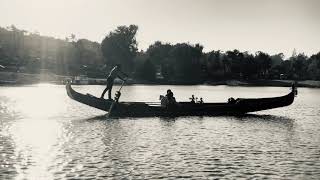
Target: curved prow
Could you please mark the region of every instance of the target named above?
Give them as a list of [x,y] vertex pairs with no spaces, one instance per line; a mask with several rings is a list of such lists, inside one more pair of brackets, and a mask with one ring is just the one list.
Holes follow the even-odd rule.
[[250,99],[240,99],[242,100],[238,103],[240,106],[241,112],[245,113],[258,111],[272,109],[287,106],[292,104],[294,100],[295,96],[295,95],[297,92],[295,83],[293,83],[291,87],[291,92],[286,95],[277,97],[264,98]]
[[292,92],[293,92],[296,97],[298,93],[297,89],[296,82],[293,82],[291,88],[292,88]]
[[114,101],[112,100],[104,99],[96,97],[90,94],[84,94],[77,92],[76,91],[72,89],[71,84],[70,82],[67,82],[66,87],[67,93],[70,98],[74,100],[92,107],[94,107],[101,110],[108,111],[111,105]]
[[71,98],[72,98],[72,93],[69,91],[73,90],[71,87],[71,82],[69,81],[67,81],[66,84],[67,95]]

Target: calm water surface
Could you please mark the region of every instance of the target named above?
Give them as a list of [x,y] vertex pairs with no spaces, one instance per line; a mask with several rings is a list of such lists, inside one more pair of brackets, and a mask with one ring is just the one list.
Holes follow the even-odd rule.
[[[107,119],[104,112],[86,106],[72,100],[67,97],[64,86],[43,84],[39,85],[16,87],[0,87],[0,179],[66,179],[70,178],[97,179],[119,178],[130,179],[158,179],[162,178],[205,179],[265,178],[274,179],[320,179],[320,89],[299,88],[299,94],[293,105],[283,108],[261,112],[243,117],[183,117],[171,119],[167,118],[139,118]],[[205,101],[226,101],[230,96],[237,97],[264,97],[284,95],[288,92],[288,88],[278,87],[239,87],[217,86],[127,86],[123,90],[121,99],[130,101],[157,101],[159,94],[163,94],[169,88],[173,90],[178,101],[186,101],[192,94],[203,97]],[[93,94],[99,96],[105,86],[74,86],[77,91]]]

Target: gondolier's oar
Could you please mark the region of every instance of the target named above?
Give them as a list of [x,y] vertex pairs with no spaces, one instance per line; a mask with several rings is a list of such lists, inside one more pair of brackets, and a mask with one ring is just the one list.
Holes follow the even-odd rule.
[[121,86],[118,91],[119,92],[120,92],[126,80],[123,80]]
[[115,94],[115,101],[113,101],[110,107],[108,112],[108,116],[110,116],[113,109],[115,103],[118,103],[119,99],[121,95],[121,92],[120,92],[125,82],[125,80],[123,80],[121,87],[119,89]]

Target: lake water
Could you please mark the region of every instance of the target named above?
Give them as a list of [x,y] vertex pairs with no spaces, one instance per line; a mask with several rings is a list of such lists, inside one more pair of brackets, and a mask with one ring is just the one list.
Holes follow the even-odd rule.
[[[65,86],[41,84],[39,85],[8,87],[0,86],[0,179],[66,179],[70,178],[97,179],[119,178],[130,179],[174,179],[178,178],[187,179],[229,179],[250,178],[259,179],[263,178],[274,179],[320,179],[320,89],[298,88],[299,93],[292,106],[265,111],[242,117],[223,116],[217,117],[139,118],[107,119],[104,112],[81,104],[70,99],[66,94]],[[217,86],[137,86],[123,87],[121,100],[136,101],[157,101],[160,94],[164,94],[169,87],[175,93],[177,101],[185,101],[193,94],[199,97],[203,97],[205,102],[224,102],[230,97],[266,97],[283,95],[289,92],[289,88],[281,87],[239,87]],[[73,86],[78,91],[88,93],[99,96],[105,86]]]

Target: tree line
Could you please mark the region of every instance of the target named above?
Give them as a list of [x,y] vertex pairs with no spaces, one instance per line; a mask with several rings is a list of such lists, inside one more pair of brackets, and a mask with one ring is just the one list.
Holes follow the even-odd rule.
[[105,64],[104,59],[101,52],[99,43],[90,41],[86,39],[76,39],[75,35],[72,34],[63,40],[45,36],[41,36],[38,32],[30,32],[23,30],[21,30],[12,25],[12,26],[4,28],[0,27],[0,64],[6,68],[3,70],[30,73],[38,73],[42,70],[60,75],[78,75],[85,72],[90,76],[99,76],[102,72],[98,70]]
[[133,78],[151,82],[195,83],[232,79],[248,80],[265,79],[277,79],[281,78],[285,79],[302,80],[320,80],[320,52],[310,56],[300,53],[293,52],[292,56],[286,59],[282,53],[272,55],[259,51],[255,53],[243,52],[235,49],[227,51],[213,50],[209,52],[203,52],[203,46],[199,44],[181,43],[173,44],[157,41],[152,44],[144,51],[138,49],[138,43],[136,39],[136,34],[139,26],[133,25],[127,26],[119,26],[115,30],[108,33],[101,43],[93,42],[86,39],[76,39],[74,34],[64,40],[43,36],[36,32],[31,33],[12,26],[5,28],[0,28],[0,65],[7,67],[11,71],[15,71],[31,73],[39,73],[44,69],[52,73],[63,75],[71,75],[73,76],[82,74],[98,78],[105,77],[109,69],[116,64],[121,64],[125,71]]

